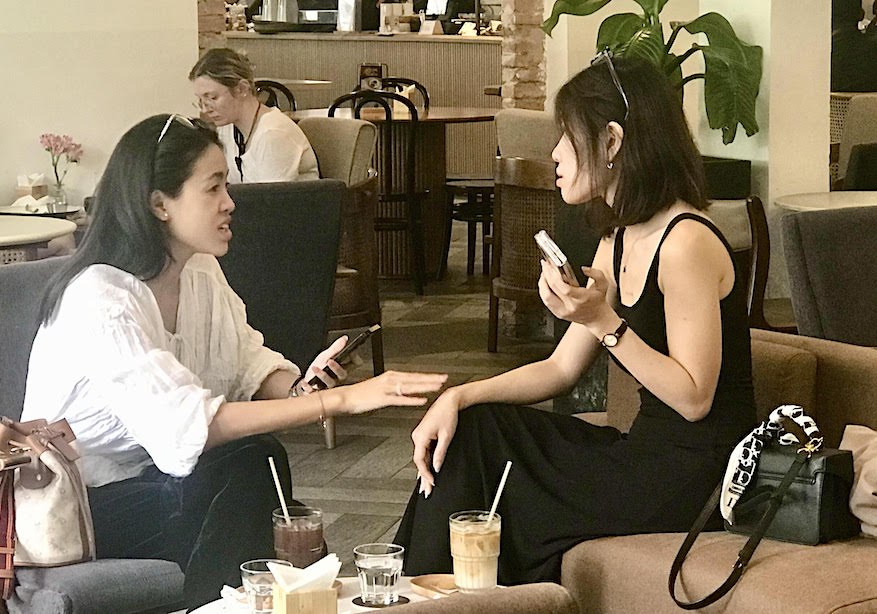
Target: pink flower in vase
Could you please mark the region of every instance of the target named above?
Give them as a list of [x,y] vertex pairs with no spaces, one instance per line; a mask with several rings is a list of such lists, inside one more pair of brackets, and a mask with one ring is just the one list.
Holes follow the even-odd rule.
[[[68,135],[58,135],[50,133],[46,133],[39,137],[39,143],[46,151],[50,153],[56,188],[61,189],[65,178],[71,164],[76,164],[81,160],[83,153],[82,145],[74,142],[72,138]],[[63,168],[61,168],[62,156],[63,158]]]

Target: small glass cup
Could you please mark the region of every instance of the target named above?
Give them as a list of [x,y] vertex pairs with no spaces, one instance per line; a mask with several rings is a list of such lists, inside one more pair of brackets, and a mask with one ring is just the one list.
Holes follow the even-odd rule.
[[274,535],[274,545],[277,558],[288,561],[297,568],[304,568],[321,559],[323,551],[323,530],[322,511],[316,508],[303,506],[293,506],[288,508],[290,518],[288,524],[281,508],[275,509],[272,515]]
[[456,587],[463,593],[472,592],[493,588],[497,585],[497,571],[500,548],[501,518],[496,512],[489,521],[489,512],[481,510],[454,512],[449,518],[450,545],[453,561],[454,579]]
[[291,566],[287,561],[272,559],[257,559],[243,563],[240,567],[242,581],[251,614],[273,614],[273,590],[274,578],[267,566],[269,562],[280,565]]
[[373,606],[386,606],[396,603],[399,599],[399,588],[398,581],[402,571],[404,551],[404,547],[395,544],[383,543],[370,543],[354,547],[354,559],[360,583],[362,604]]

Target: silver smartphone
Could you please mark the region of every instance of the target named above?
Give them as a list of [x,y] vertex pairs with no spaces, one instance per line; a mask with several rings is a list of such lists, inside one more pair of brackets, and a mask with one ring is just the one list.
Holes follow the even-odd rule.
[[565,282],[571,285],[575,286],[579,285],[572,267],[569,262],[566,256],[544,229],[538,232],[533,236],[546,261],[556,266]]

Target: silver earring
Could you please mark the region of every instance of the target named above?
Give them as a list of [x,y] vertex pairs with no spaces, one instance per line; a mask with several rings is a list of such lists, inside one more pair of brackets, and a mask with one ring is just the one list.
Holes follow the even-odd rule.
[[612,170],[614,166],[614,161],[611,161],[607,163],[607,169]]

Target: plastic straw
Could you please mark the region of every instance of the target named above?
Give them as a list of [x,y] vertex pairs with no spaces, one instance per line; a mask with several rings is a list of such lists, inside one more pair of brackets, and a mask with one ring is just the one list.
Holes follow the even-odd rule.
[[278,495],[287,526],[291,523],[290,517],[279,479],[274,461],[273,456],[268,456],[269,465],[271,470]]
[[512,463],[509,459],[507,462],[491,507],[487,521],[492,521],[508,476]]

